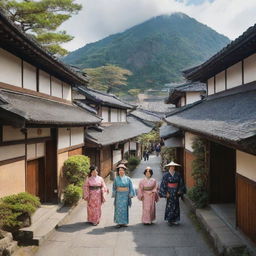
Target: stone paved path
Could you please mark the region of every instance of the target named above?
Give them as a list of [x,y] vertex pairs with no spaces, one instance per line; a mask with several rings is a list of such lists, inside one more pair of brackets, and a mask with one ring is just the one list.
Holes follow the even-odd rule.
[[[116,229],[113,220],[113,200],[109,194],[108,200],[103,207],[103,216],[100,224],[96,227],[86,223],[86,216],[85,203],[81,203],[78,207],[72,214],[68,223],[62,226],[52,234],[52,236],[40,246],[36,256],[129,256],[143,255],[148,256],[213,256],[215,255],[204,239],[203,235],[197,231],[189,217],[186,207],[181,203],[182,210],[180,226],[169,227],[163,220],[165,203],[165,199],[161,199],[157,206],[157,219],[153,225],[147,226],[141,224],[141,202],[134,198],[132,207],[130,210],[130,225],[126,228]],[[140,178],[143,177],[143,171],[148,164],[154,169],[154,176],[157,180],[161,180],[162,174],[159,168],[159,158],[155,156],[151,156],[149,161],[141,163],[138,168],[134,171],[133,180],[136,188]]]

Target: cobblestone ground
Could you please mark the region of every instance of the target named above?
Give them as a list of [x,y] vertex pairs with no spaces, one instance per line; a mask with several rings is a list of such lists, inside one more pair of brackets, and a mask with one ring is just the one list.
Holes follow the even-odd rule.
[[[165,204],[165,200],[161,199],[157,206],[157,218],[154,225],[149,226],[141,224],[141,202],[134,197],[133,204],[130,210],[130,222],[127,228],[116,229],[113,220],[113,199],[108,195],[108,201],[104,204],[101,223],[97,226],[92,226],[86,222],[86,205],[84,202],[79,205],[71,215],[68,223],[62,226],[52,234],[52,236],[42,244],[36,254],[36,256],[112,256],[134,256],[138,255],[155,256],[213,256],[215,255],[212,249],[205,240],[201,232],[197,230],[195,226],[189,217],[186,207],[181,202],[181,225],[170,227],[163,221]],[[162,175],[159,166],[160,158],[151,155],[149,161],[145,162],[143,161],[134,172],[132,179],[137,188],[139,179],[143,177],[143,172],[146,166],[151,166],[154,171],[154,177],[160,182]]]

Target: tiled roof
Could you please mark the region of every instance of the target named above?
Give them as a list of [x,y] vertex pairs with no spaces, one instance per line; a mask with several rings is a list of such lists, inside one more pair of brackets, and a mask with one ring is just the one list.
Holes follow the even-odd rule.
[[104,127],[104,130],[101,132],[97,131],[94,129],[90,129],[86,132],[88,133],[86,137],[89,141],[93,142],[99,145],[103,145],[104,146],[113,144],[119,142],[134,138],[142,134],[147,133],[151,131],[153,127],[151,127],[147,125],[135,118],[131,117],[127,117],[127,123],[119,123],[113,124],[110,126]]
[[170,90],[168,98],[164,101],[168,104],[176,104],[179,99],[187,92],[202,92],[202,94],[205,94],[206,90],[206,85],[205,83],[197,82],[189,82],[176,86]]
[[0,95],[4,98],[7,103],[0,105],[1,119],[8,119],[9,121],[17,123],[20,126],[32,125],[67,126],[83,126],[87,124],[100,123],[101,119],[95,115],[74,105],[71,105],[45,99],[33,96],[2,90],[0,90]]
[[251,143],[251,139],[255,140],[256,136],[256,113],[255,109],[256,95],[256,82],[254,85],[250,85],[238,88],[211,96],[202,101],[189,107],[185,108],[174,114],[172,114],[166,118],[167,122],[177,127],[221,141],[231,144],[248,152],[256,154],[256,144]]
[[136,117],[142,120],[148,121],[151,122],[160,122],[162,118],[156,114],[146,110],[142,109],[139,109],[139,108],[129,113],[129,115],[135,116]]
[[164,139],[175,135],[179,133],[180,131],[180,129],[174,126],[169,124],[170,125],[165,125],[160,127],[160,137]]
[[130,109],[134,108],[134,106],[130,104],[126,103],[122,101],[117,97],[115,95],[106,93],[88,88],[81,86],[78,88],[79,93],[85,95],[88,100],[94,101],[103,105],[116,107],[126,109]]

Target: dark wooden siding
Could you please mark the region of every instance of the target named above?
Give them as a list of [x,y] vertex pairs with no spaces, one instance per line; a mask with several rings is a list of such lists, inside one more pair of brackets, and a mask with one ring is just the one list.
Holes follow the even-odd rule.
[[235,184],[236,162],[236,155],[235,150],[216,143],[210,142],[210,172],[209,179],[210,199],[210,203],[235,203],[236,189]]
[[237,225],[255,244],[256,242],[256,183],[241,175],[237,174],[236,178],[237,182]]
[[192,163],[195,158],[195,156],[190,151],[186,150],[185,151],[184,158],[184,162],[185,168],[184,166],[185,174],[184,172],[185,177],[185,181],[187,188],[192,188],[194,185],[194,180],[192,176]]

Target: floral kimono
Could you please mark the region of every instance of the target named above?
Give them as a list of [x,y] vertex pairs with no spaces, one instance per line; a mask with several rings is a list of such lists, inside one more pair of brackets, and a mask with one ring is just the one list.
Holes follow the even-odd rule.
[[128,206],[131,206],[131,198],[135,195],[135,191],[131,180],[128,176],[124,175],[123,177],[119,176],[116,177],[113,183],[112,197],[114,197],[115,198],[114,203],[115,208],[114,215],[114,222],[118,224],[123,224],[125,225],[129,223],[129,217]]
[[105,201],[105,195],[107,191],[107,188],[103,179],[103,178],[97,175],[96,177],[92,176],[87,178],[86,182],[85,182],[83,191],[84,193],[84,198],[87,202],[87,216],[88,222],[90,222],[94,224],[98,224],[100,220],[101,214],[101,206]]
[[158,186],[156,180],[153,178],[145,178],[140,181],[138,191],[138,199],[142,201],[143,208],[142,217],[142,222],[146,224],[150,224],[155,220],[156,214],[156,206],[155,208],[156,203],[159,199],[158,194]]
[[166,207],[165,212],[165,220],[169,222],[170,223],[176,222],[180,220],[180,215],[179,198],[179,194],[181,195],[184,191],[184,186],[182,178],[180,174],[181,173],[179,173],[175,171],[173,175],[169,172],[164,175],[160,186],[160,191],[159,193],[160,197],[166,197],[168,192],[170,196],[167,199]]

